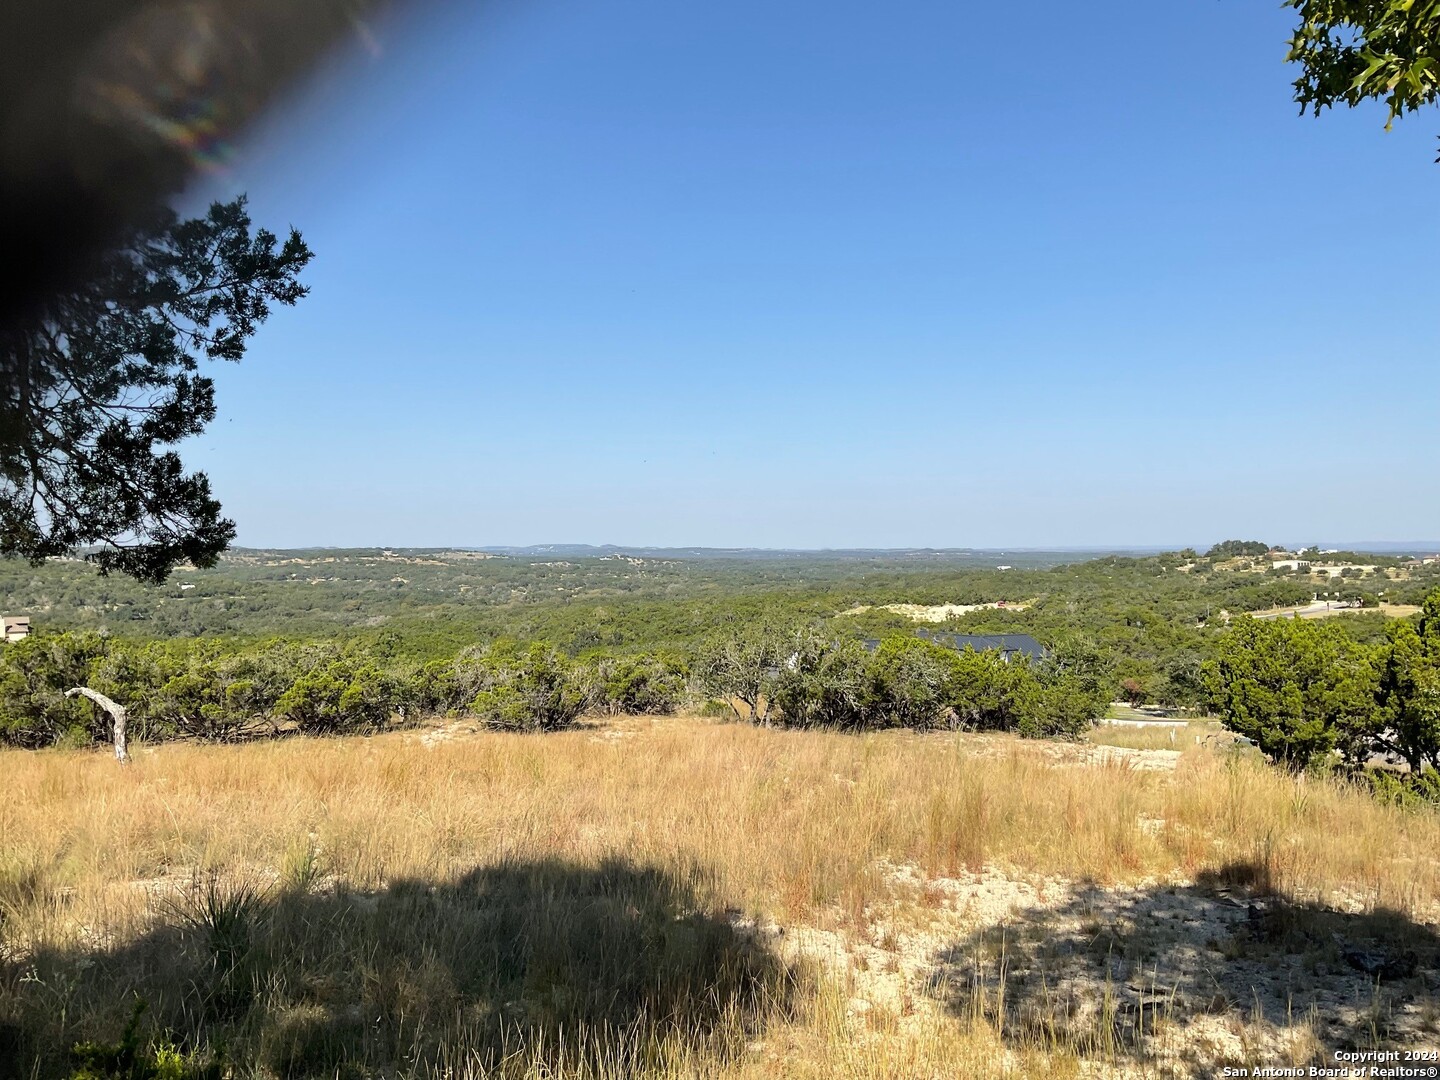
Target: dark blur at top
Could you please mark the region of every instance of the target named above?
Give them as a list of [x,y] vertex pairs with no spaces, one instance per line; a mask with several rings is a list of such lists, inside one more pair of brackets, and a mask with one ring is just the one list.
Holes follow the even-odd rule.
[[9,281],[0,298],[0,332],[84,278],[91,259],[154,207],[178,194],[193,176],[221,165],[236,135],[297,84],[299,77],[336,47],[367,39],[369,23],[393,5],[385,0],[5,0],[0,5],[0,253]]

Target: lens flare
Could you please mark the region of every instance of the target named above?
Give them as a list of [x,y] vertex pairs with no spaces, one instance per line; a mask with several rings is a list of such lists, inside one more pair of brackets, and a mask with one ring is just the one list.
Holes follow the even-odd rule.
[[[153,140],[182,156],[191,169],[211,173],[223,170],[235,155],[234,135],[262,108],[276,81],[273,47],[260,48],[261,39],[270,40],[276,28],[256,21],[253,10],[246,20],[233,19],[218,0],[195,0],[177,5],[152,6],[116,29],[95,52],[80,87],[84,107],[92,118],[128,131],[135,138]],[[331,9],[371,56],[379,56],[382,48],[369,22],[360,16],[372,4]]]

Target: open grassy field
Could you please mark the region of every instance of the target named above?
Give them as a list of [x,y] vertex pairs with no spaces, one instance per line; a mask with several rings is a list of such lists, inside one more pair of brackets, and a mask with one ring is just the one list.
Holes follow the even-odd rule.
[[1212,745],[1218,748],[1234,743],[1234,736],[1224,729],[1220,722],[1212,719],[1195,719],[1173,724],[1140,726],[1119,724],[1100,724],[1091,731],[1088,740],[1094,744],[1152,750],[1167,749],[1181,751],[1192,748],[1198,744]]
[[1341,1046],[1437,1046],[1439,1017],[1440,815],[1396,810],[1332,782],[1291,778],[1208,743],[1168,750],[1026,742],[1002,736],[807,733],[683,718],[621,718],[550,736],[491,734],[461,723],[366,738],[141,748],[127,769],[98,752],[0,753],[0,1077],[66,1077],[70,1047],[83,1039],[117,1040],[138,999],[147,1003],[140,1030],[202,1060],[219,1052],[234,1077],[706,1077],[1207,1076],[1226,1062],[1305,1063]]
[[1273,607],[1251,612],[1254,617],[1264,619],[1296,615],[1304,619],[1319,619],[1368,614],[1378,612],[1388,618],[1397,619],[1409,618],[1419,613],[1421,609],[1419,605],[1381,602],[1373,608],[1328,607],[1310,604]]

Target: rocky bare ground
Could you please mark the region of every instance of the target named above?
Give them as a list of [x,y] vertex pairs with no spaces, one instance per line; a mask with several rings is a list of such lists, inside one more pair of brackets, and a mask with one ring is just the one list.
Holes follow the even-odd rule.
[[981,872],[931,880],[908,866],[885,866],[895,899],[888,906],[867,911],[865,925],[824,929],[734,918],[738,928],[768,940],[785,958],[816,963],[845,986],[848,1022],[856,1039],[884,1039],[897,1028],[933,1023],[937,1016],[993,1025],[1016,1047],[1057,1046],[1078,1054],[1084,1073],[1097,1076],[1210,1077],[1230,1063],[1323,1063],[1337,1049],[1376,1046],[1414,1048],[1440,1045],[1440,939],[1436,929],[1384,911],[1341,911],[1288,903],[1266,891],[1261,870],[1240,864],[1199,880],[1109,888],[1053,878],[1023,878],[990,866]]
[[[1236,862],[1195,880],[1158,880],[1116,887],[1023,873],[995,865],[950,877],[928,878],[914,866],[881,863],[889,899],[856,919],[839,912],[813,925],[786,925],[733,912],[734,928],[761,939],[785,958],[817,964],[844,988],[847,1023],[857,1040],[885,1040],[897,1032],[939,1021],[991,1024],[1014,1046],[1055,1045],[1077,1054],[1086,1073],[1099,1076],[1211,1077],[1227,1064],[1252,1062],[1321,1063],[1336,1049],[1378,1046],[1415,1048],[1440,1045],[1440,904],[1425,923],[1372,907],[1362,895],[1328,897],[1326,906],[1292,903],[1272,894],[1264,868]],[[892,738],[960,740],[966,753],[981,757],[1032,756],[1051,767],[1175,772],[1181,751],[1022,741],[1007,736],[892,733]],[[695,718],[626,717],[592,722],[590,738],[598,742],[631,741],[673,725],[713,723]],[[426,746],[473,737],[481,729],[462,720],[414,734]],[[1167,827],[1161,818],[1141,818],[1138,827],[1151,835]]]

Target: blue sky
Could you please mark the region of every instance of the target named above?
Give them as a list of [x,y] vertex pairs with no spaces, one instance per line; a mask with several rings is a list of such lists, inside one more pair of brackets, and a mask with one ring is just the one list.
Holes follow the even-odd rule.
[[1434,253],[1440,248],[1438,112],[1411,117],[1386,134],[1382,108],[1299,118],[1283,56],[1293,14],[1277,5],[1218,0],[1073,4],[969,5],[928,0],[679,4],[650,0],[533,0],[522,5],[454,5],[376,28],[382,51],[337,61],[248,140],[233,167],[199,196],[248,191],[257,223],[299,226],[315,251],[308,299],[271,317],[241,365],[218,368],[220,419],[186,453],[212,480],[245,545],[459,545],[559,542],[793,547],[1167,545],[1240,535],[1278,541],[1440,538],[1440,439]]

